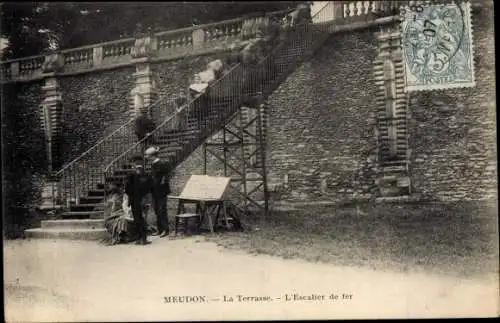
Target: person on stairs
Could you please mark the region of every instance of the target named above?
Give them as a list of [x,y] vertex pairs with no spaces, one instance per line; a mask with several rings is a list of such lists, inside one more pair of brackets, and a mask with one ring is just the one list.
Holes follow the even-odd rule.
[[172,169],[170,163],[167,161],[163,161],[159,156],[159,147],[150,147],[145,152],[146,159],[151,160],[151,173],[152,185],[151,190],[152,196],[153,208],[157,218],[157,233],[153,235],[158,235],[161,237],[169,236],[169,223],[167,213],[167,196],[170,192],[170,183],[169,185]]
[[142,151],[144,151],[148,146],[153,145],[153,137],[150,135],[156,127],[153,121],[146,114],[144,110],[142,97],[140,94],[136,94],[135,97],[135,103],[134,101],[136,112],[137,110],[137,115],[135,119],[135,132],[138,142],[146,138],[143,143]]
[[136,244],[145,245],[151,243],[147,240],[146,223],[143,215],[145,199],[151,190],[152,184],[151,177],[146,174],[144,168],[144,159],[140,156],[134,156],[132,160],[134,165],[134,172],[128,175],[125,181],[125,193],[128,197],[128,206],[131,208],[136,235]]

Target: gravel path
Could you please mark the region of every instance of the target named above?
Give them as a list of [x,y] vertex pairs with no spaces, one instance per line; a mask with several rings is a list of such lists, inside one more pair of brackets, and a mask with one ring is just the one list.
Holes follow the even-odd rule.
[[[381,317],[443,317],[498,316],[498,281],[470,280],[425,274],[407,274],[356,269],[294,260],[285,260],[262,255],[251,255],[238,251],[222,249],[200,237],[174,240],[153,239],[153,244],[146,246],[124,245],[109,247],[86,241],[17,240],[4,242],[5,315],[7,321],[120,321],[175,320],[298,319],[366,318]],[[194,296],[186,303],[175,303],[174,296]],[[232,298],[234,302],[223,302],[224,295]],[[293,295],[310,296],[310,300],[302,299]],[[332,294],[338,299],[329,299]]]

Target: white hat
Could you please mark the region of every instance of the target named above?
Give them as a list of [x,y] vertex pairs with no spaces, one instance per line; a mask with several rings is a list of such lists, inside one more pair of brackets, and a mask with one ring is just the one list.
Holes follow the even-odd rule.
[[148,147],[150,148],[146,149],[145,154],[147,156],[151,156],[155,155],[160,151],[159,147]]

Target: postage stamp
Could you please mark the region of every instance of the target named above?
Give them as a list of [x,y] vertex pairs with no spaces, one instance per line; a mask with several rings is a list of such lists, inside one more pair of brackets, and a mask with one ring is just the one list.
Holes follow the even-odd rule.
[[405,64],[406,84],[407,91],[432,90],[475,86],[474,66],[470,6],[469,1],[455,1],[451,3],[443,4],[413,5],[401,8],[401,18],[402,46]]

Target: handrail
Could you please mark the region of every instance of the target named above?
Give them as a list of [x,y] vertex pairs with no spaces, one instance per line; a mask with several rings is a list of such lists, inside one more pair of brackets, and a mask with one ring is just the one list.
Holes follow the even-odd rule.
[[64,49],[59,51],[61,53],[65,53],[69,52],[76,51],[93,48],[106,46],[107,45],[111,45],[135,41],[135,38],[134,38],[128,37],[130,38],[125,38],[117,40],[109,41],[95,44],[82,46],[73,48]]
[[33,59],[38,58],[42,58],[46,56],[46,54],[37,54],[39,55],[28,56],[12,59],[0,61],[0,64],[4,65],[5,64],[13,63],[21,61]]
[[[104,142],[118,133],[124,128],[132,122],[134,121],[134,118],[130,118],[129,120],[111,133],[100,140],[90,148],[66,165],[61,168],[54,176],[58,176],[67,169],[76,163],[87,155],[92,151],[94,150]],[[169,101],[167,96],[156,101],[149,106],[150,109],[161,102]]]
[[73,165],[87,155],[98,146],[108,139],[113,136],[117,133],[123,128],[129,124],[134,120],[134,118],[130,118],[129,120],[111,133],[100,140],[90,148],[83,153],[81,155],[74,159],[69,163],[62,167],[59,171],[55,173],[55,176],[58,176],[64,171]]
[[[66,165],[55,174],[56,177],[60,175],[65,171],[96,149],[104,142],[113,136],[133,121],[133,117],[131,119],[107,136],[100,140],[94,145],[86,151]],[[154,34],[156,35],[164,35],[168,33],[173,33],[178,32],[184,30],[194,30],[209,26],[214,26],[228,23],[229,22],[236,22],[241,20],[245,18],[236,18],[232,19],[218,22],[214,23],[185,28],[181,29],[177,29],[170,32],[162,32]],[[294,9],[287,9],[268,13],[266,13],[266,16],[270,16],[278,14],[292,11]],[[165,102],[164,101],[169,98],[163,98],[156,101],[149,106],[150,109],[161,102]],[[122,42],[131,41],[132,38],[122,40],[104,43],[100,43],[99,45]],[[173,114],[158,126],[155,130],[163,125],[170,120],[176,116]],[[73,48],[72,50],[85,49],[92,48],[91,44],[90,46],[86,46],[77,48]],[[238,64],[233,67],[223,76],[220,79],[224,78],[226,74],[231,72],[235,68],[240,65]],[[189,102],[196,100],[198,96]],[[183,107],[178,111],[183,111]],[[210,88],[214,83],[208,87]],[[132,146],[135,148],[137,145]],[[71,50],[66,50],[67,52]]]
[[[177,112],[171,115],[155,128],[151,133],[152,136],[158,129],[162,128],[165,124],[169,122],[174,118],[175,118],[178,113],[182,112],[190,106],[194,102],[204,94],[199,94],[183,105],[181,107]],[[143,139],[137,142],[127,150],[120,155],[111,162],[105,167],[104,171],[107,172],[111,166],[130,152],[147,140],[147,138],[143,138]],[[226,73],[215,82],[209,85],[206,90],[207,91],[213,86],[217,84],[228,75],[235,69],[241,65],[241,63],[239,63],[229,69]]]
[[[244,16],[242,17],[229,19],[216,22],[198,25],[196,26],[186,27],[154,33],[155,36],[161,36],[168,35],[185,32],[186,31],[208,28],[233,22],[236,22],[247,19]],[[96,48],[108,45],[129,42],[136,40],[132,37],[126,38],[115,40],[97,43],[76,47],[58,50],[54,52],[63,53],[69,53],[75,51],[83,50],[92,48]],[[36,58],[44,57],[47,54],[39,54],[37,55],[17,58],[5,60],[0,61],[0,65]],[[283,10],[266,13],[266,16],[270,16],[287,12],[295,10],[293,9],[286,9]]]

